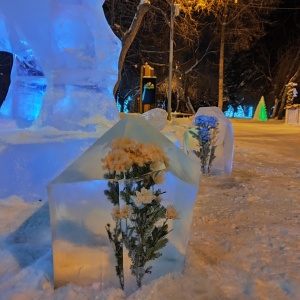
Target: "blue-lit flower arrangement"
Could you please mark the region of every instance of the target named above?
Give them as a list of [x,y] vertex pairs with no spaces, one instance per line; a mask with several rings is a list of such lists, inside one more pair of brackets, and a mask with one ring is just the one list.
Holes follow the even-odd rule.
[[202,174],[209,173],[211,168],[212,163],[215,158],[216,143],[216,139],[218,128],[218,121],[216,117],[212,116],[199,115],[195,118],[194,123],[197,133],[191,130],[190,132],[193,137],[196,138],[199,144],[199,151],[194,150],[193,152],[200,158],[201,164],[201,170]]

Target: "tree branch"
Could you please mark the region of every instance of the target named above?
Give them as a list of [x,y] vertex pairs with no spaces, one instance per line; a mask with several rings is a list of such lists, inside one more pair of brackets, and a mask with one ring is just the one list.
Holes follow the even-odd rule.
[[138,7],[129,29],[125,32],[121,39],[122,45],[121,53],[120,53],[118,65],[118,79],[114,87],[113,93],[116,95],[121,80],[121,76],[125,59],[127,53],[139,29],[144,16],[149,10],[150,8],[150,1],[148,0],[140,0]]

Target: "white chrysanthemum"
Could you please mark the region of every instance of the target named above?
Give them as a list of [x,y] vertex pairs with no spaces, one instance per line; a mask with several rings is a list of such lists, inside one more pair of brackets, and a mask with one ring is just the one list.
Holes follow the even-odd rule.
[[151,190],[146,189],[143,187],[140,192],[138,191],[136,191],[136,196],[132,196],[132,198],[138,207],[139,206],[142,204],[144,204],[151,203],[153,199],[157,198],[156,197],[152,192]]
[[121,219],[121,214],[120,209],[118,205],[116,205],[113,209],[112,214],[111,214],[114,220]]
[[121,216],[123,219],[127,219],[130,218],[131,214],[131,209],[129,205],[126,205],[122,207],[121,210]]
[[179,219],[179,214],[173,205],[169,205],[168,207],[167,205],[166,212],[166,218],[169,219]]

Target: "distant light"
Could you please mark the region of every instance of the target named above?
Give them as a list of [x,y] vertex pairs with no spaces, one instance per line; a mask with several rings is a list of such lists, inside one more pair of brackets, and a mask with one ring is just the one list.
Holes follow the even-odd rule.
[[253,114],[253,106],[244,106],[244,107],[240,105],[237,107],[237,111],[235,112],[234,113],[234,109],[232,105],[229,105],[227,110],[225,112],[224,110],[224,115],[228,118],[252,118]]
[[225,112],[224,110],[224,115],[228,118],[232,118],[234,113],[234,109],[233,109],[232,105],[229,105],[227,110]]
[[118,98],[119,99],[117,96],[117,102],[116,103],[118,111],[121,112],[122,108],[121,104],[118,102]]
[[239,118],[245,118],[245,114],[243,109],[241,105],[240,104],[237,108],[237,112],[234,113],[234,117]]
[[132,97],[128,96],[124,101],[124,103],[123,112],[127,114],[128,113],[130,113],[130,110],[129,105],[132,99]]
[[248,117],[251,118],[253,117],[253,106],[250,106],[248,112]]

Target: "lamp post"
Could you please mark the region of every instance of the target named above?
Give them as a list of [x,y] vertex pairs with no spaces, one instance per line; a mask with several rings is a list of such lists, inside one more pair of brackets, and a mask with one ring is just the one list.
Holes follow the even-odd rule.
[[174,0],[171,0],[171,6],[170,25],[170,37],[169,56],[169,67],[168,86],[168,104],[167,108],[168,112],[168,116],[167,119],[170,120],[172,119],[171,110],[172,90],[172,78],[173,58],[173,45],[174,25]]

